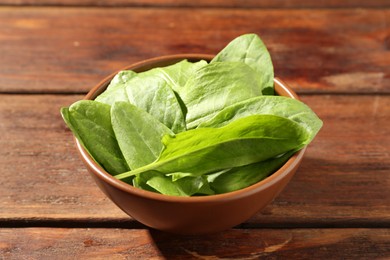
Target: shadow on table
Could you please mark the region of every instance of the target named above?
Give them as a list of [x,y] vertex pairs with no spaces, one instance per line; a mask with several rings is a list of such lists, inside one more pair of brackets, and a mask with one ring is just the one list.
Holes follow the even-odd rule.
[[193,235],[189,236],[185,235],[177,235],[154,230],[149,230],[150,236],[154,245],[159,251],[164,258],[169,259],[211,259],[209,260],[224,258],[235,259],[233,258],[242,259],[254,259],[253,256],[261,256],[256,252],[249,251],[254,248],[247,245],[248,241],[246,238],[250,237],[250,233],[246,233],[241,230],[230,229],[230,230],[208,235]]
[[183,258],[187,259],[191,258],[210,259],[222,257],[221,256],[221,246],[216,246],[216,244],[222,245],[226,239],[223,232],[221,233],[210,235],[199,235],[193,236],[177,235],[163,232],[155,230],[150,230],[149,232],[153,242],[157,249],[160,251],[161,255],[167,259],[178,258],[176,259]]

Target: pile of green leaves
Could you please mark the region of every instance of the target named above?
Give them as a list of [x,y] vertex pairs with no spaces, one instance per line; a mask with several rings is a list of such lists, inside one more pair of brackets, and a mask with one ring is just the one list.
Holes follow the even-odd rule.
[[277,170],[297,151],[310,143],[321,127],[322,122],[308,106],[298,100],[274,95],[273,67],[269,53],[260,38],[254,34],[246,34],[235,39],[226,46],[211,62],[201,61],[193,63],[185,60],[170,66],[155,68],[145,72],[122,71],[115,76],[106,90],[94,100],[81,100],[61,110],[65,122],[96,162],[112,175],[139,188],[168,195],[186,196],[219,194],[241,189],[262,180]]

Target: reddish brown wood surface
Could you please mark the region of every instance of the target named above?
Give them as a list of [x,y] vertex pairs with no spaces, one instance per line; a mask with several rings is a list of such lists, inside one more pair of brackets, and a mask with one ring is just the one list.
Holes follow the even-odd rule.
[[[327,226],[366,226],[389,227],[390,198],[390,163],[389,156],[390,138],[389,134],[390,108],[390,97],[378,95],[315,95],[302,96],[303,101],[313,108],[324,121],[324,126],[314,142],[309,147],[299,171],[287,188],[262,214],[258,214],[247,222],[244,227],[272,227],[296,226],[300,227]],[[133,221],[113,205],[98,189],[88,175],[76,152],[71,134],[62,121],[59,112],[60,106],[67,106],[83,96],[77,95],[0,95],[0,131],[2,135],[0,142],[1,187],[0,206],[0,221],[5,224],[10,222],[22,224],[28,221],[38,226],[40,221],[53,223],[58,219],[86,224],[90,223],[110,223],[127,222],[126,225],[137,226]]]
[[7,93],[34,92],[43,93],[84,93],[108,74],[119,69],[128,64],[148,58],[168,54],[193,52],[214,54],[235,37],[244,33],[253,32],[260,35],[269,48],[273,58],[276,75],[290,82],[293,88],[299,92],[354,93],[390,93],[390,86],[390,28],[390,9],[384,9],[297,9],[289,10],[267,9],[238,9],[202,8],[194,10],[190,8],[70,8],[48,7],[22,7],[18,8],[0,7],[0,92]]
[[31,228],[27,229],[0,229],[0,255],[14,259],[157,259],[257,259],[261,258],[280,259],[313,259],[314,255],[316,259],[387,259],[390,255],[390,231],[386,229],[288,229],[284,230],[274,229],[242,230],[232,230],[213,235],[194,237],[181,237],[155,231],[116,229],[66,229]]
[[[390,259],[390,96],[390,2],[386,0],[365,1],[361,0],[328,1],[288,0],[265,1],[211,0],[188,1],[160,0],[67,1],[63,0],[0,0],[0,259],[290,259]],[[269,48],[275,67],[275,74],[291,85],[324,122],[324,127],[308,149],[300,169],[286,188],[273,203],[244,223],[230,230],[212,235],[189,237],[181,237],[150,230],[123,213],[94,184],[77,155],[71,134],[61,119],[59,109],[79,99],[105,76],[131,63],[161,55],[192,52],[214,54],[236,36],[250,32],[258,33]]]
[[200,0],[196,1],[178,0],[112,0],[108,1],[88,0],[76,1],[78,0],[0,0],[0,4],[7,5],[31,5],[35,6],[40,5],[78,6],[133,6],[173,7],[218,7],[241,8],[323,8],[368,7],[389,7],[390,5],[389,1],[385,0],[366,1],[362,0],[322,0],[318,1],[302,0],[267,0],[263,1],[253,0]]

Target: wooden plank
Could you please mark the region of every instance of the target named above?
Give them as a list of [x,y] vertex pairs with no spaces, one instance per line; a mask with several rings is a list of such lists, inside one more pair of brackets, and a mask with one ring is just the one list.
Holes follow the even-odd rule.
[[[390,205],[390,163],[389,156],[390,138],[389,134],[390,99],[388,95],[355,96],[333,95],[302,96],[303,101],[313,108],[324,121],[324,126],[313,143],[309,146],[301,167],[288,186],[273,203],[266,208],[262,214],[258,214],[246,222],[242,227],[329,226],[363,226],[389,227]],[[62,121],[59,112],[60,106],[67,106],[82,97],[78,95],[0,95],[0,166],[1,170],[0,187],[0,225],[10,226],[33,222],[37,225],[44,225],[60,221],[74,222],[77,227],[88,223],[103,223],[107,226],[125,222],[129,227],[138,225],[108,200],[98,189],[90,178],[76,153],[71,134]]]
[[20,8],[0,7],[0,92],[5,93],[70,93],[84,93],[97,83],[105,76],[131,63],[156,56],[188,52],[215,54],[233,38],[245,33],[252,32],[259,34],[269,48],[274,62],[276,75],[290,83],[297,92],[354,93],[390,93],[390,32],[388,26],[390,22],[390,9],[323,9],[319,10],[303,9],[286,10],[264,9],[205,9],[167,8],[66,8],[48,7]]
[[265,1],[249,0],[242,1],[238,0],[200,0],[196,1],[178,0],[115,0],[107,1],[85,0],[82,1],[72,0],[0,0],[0,5],[13,5],[18,6],[23,5],[46,6],[44,5],[54,6],[124,6],[161,7],[214,7],[237,8],[354,8],[358,7],[362,8],[385,7],[389,7],[390,3],[386,0],[365,1],[363,0],[346,0],[342,1],[338,0],[319,1],[301,0],[269,0]]
[[75,219],[101,218],[104,211],[109,215],[103,217],[113,218],[126,216],[106,198],[95,185],[85,170],[84,166],[76,153],[74,144],[69,131],[65,126],[60,115],[60,107],[69,105],[81,96],[29,95],[20,96],[14,95],[5,95],[0,97],[0,131],[2,135],[0,142],[0,161],[2,177],[0,180],[1,186],[6,188],[0,190],[1,198],[0,214],[2,219],[31,219],[62,218],[69,219],[70,215]]
[[385,259],[390,257],[390,231],[386,229],[289,229],[284,230],[272,229],[248,230],[232,230],[211,235],[187,237],[177,236],[159,232],[146,230],[112,229],[67,229],[63,228],[53,229],[44,228],[10,229],[2,228],[0,232],[0,255],[8,259],[130,259],[257,259],[263,257],[289,259],[312,259],[314,254],[316,259]]

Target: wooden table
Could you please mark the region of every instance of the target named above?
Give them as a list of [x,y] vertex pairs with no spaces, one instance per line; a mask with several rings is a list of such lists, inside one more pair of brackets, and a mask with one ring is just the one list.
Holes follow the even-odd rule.
[[[0,0],[0,126],[0,259],[193,259],[255,259],[264,257],[274,259],[390,259],[390,14],[390,2],[385,0],[357,1],[311,1],[307,0],[277,1],[199,0],[195,1],[145,0],[86,1],[44,0]],[[59,108],[81,99],[90,88],[105,76],[131,63],[156,56],[180,53],[200,53],[215,54],[234,37],[247,32],[258,33],[268,46],[273,59],[276,75],[289,83],[300,96],[324,121],[324,127],[308,149],[301,167],[288,186],[272,204],[246,222],[230,230],[213,235],[186,237],[172,235],[149,229],[127,216],[99,191],[77,155],[71,134],[60,117]]]

